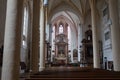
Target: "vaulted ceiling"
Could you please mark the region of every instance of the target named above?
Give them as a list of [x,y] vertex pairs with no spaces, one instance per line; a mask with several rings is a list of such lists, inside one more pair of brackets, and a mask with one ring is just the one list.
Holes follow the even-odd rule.
[[[68,14],[70,18],[73,18],[73,15],[74,14],[78,17],[80,21],[80,22],[84,22],[86,16],[88,12],[89,11],[90,11],[89,1],[87,0],[47,0],[49,1],[48,4],[48,9],[49,7],[48,11],[49,15],[49,19],[50,19],[56,14],[62,11],[63,11],[67,14]],[[74,13],[72,14],[70,12]]]

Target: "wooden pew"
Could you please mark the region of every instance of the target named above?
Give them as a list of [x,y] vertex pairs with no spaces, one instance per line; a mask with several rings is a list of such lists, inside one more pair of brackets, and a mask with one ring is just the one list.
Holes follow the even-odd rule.
[[95,69],[85,70],[81,70],[77,69],[79,70],[68,70],[68,71],[66,70],[64,71],[65,70],[61,71],[57,70],[59,71],[53,70],[45,70],[45,71],[34,74],[29,75],[29,78],[24,79],[27,80],[57,80],[55,79],[64,80],[62,79],[69,80],[79,80],[77,79],[86,80],[86,79],[89,80],[87,79],[92,80],[102,80],[100,79],[105,80],[120,80],[120,72],[109,71],[100,69]]

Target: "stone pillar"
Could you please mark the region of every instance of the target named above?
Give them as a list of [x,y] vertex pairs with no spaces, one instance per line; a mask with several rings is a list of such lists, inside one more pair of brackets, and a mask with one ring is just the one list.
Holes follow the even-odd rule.
[[7,10],[6,17],[5,30],[4,45],[3,61],[2,72],[2,76],[1,80],[19,80],[19,76],[20,62],[20,54],[21,34],[22,14],[22,8],[23,0],[8,0],[7,3]]
[[118,0],[109,0],[109,6],[110,18],[112,22],[111,28],[111,32],[112,44],[112,48],[113,58],[114,70],[116,71],[120,71],[120,31],[119,20],[118,7]]
[[40,12],[40,62],[39,71],[43,71],[45,67],[45,19],[44,15],[45,17],[44,13],[44,9],[43,0],[41,0],[41,5],[40,9],[41,7]]
[[96,5],[95,0],[91,0],[91,11],[92,25],[92,34],[93,38],[92,36],[93,40],[93,58],[94,66],[93,64],[94,68],[100,68],[100,60],[99,49],[98,38],[97,25],[96,19],[97,21],[96,14],[97,16],[96,11]]
[[[48,59],[48,47],[46,46],[48,46],[47,42],[48,44],[47,35],[46,29],[48,25],[47,26],[48,20],[48,14],[47,16],[48,12],[48,6],[45,4],[44,5],[43,9],[44,7],[44,15],[45,13],[44,18],[44,30],[45,28],[44,33],[44,43],[45,41],[44,48],[45,51],[44,54],[45,59],[44,57],[44,62],[45,64],[47,60],[48,61],[47,57]],[[45,0],[44,0],[44,4],[45,2]]]
[[[55,27],[55,39],[56,41],[56,36],[58,33],[58,24],[56,22]],[[57,48],[57,45],[55,45],[55,52],[55,56],[57,56],[57,50],[58,52]],[[53,43],[55,44],[55,42]]]
[[50,46],[52,43],[52,30],[53,28],[51,24],[49,24],[49,38]]
[[32,34],[32,57],[31,55],[32,61],[31,59],[32,63],[31,61],[32,65],[31,66],[32,72],[34,72],[34,73],[39,71],[39,40],[40,42],[39,38],[40,40],[39,35],[39,23],[40,9],[40,0],[33,0],[33,21]]
[[82,33],[81,30],[82,32],[81,27],[82,26],[78,25],[78,60],[80,63],[80,50],[81,42],[82,38],[81,37]]
[[81,33],[81,39],[82,37],[81,42],[83,38],[84,40],[85,36],[85,31],[84,27],[85,29],[85,24],[82,23],[80,26],[81,31],[80,29]]

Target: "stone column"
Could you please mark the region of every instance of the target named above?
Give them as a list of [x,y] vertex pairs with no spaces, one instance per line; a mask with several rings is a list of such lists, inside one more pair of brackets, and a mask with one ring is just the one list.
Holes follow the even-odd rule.
[[82,26],[78,25],[78,60],[80,63],[80,51],[81,53],[80,49],[82,37],[81,38],[82,33],[81,30],[82,32],[81,27]]
[[[43,12],[44,10],[44,40],[45,44],[44,45],[44,52],[45,50],[44,55],[45,58],[43,60],[44,66],[45,68],[45,64],[47,60],[48,62],[48,45],[47,34],[46,30],[48,25],[48,7],[45,1],[45,0],[44,1],[44,5],[43,10],[44,8]],[[48,0],[46,0],[46,1],[47,1]]]
[[41,5],[40,9],[41,7],[40,12],[40,62],[39,71],[43,71],[45,67],[45,19],[44,15],[45,17],[44,13],[44,9],[43,0],[41,0]]
[[49,24],[49,38],[50,46],[52,43],[52,28],[53,28],[51,24]]
[[93,64],[94,68],[100,68],[100,58],[99,51],[98,38],[97,25],[96,19],[97,21],[96,14],[97,16],[96,11],[96,5],[95,0],[91,0],[91,11],[92,25],[92,31],[93,45],[93,58],[94,66]]
[[31,64],[32,62],[31,68],[33,73],[34,71],[34,73],[39,71],[39,40],[40,42],[39,38],[40,40],[39,35],[40,35],[39,32],[39,23],[40,9],[40,0],[33,0],[33,21],[32,34],[32,54],[31,59],[32,57],[32,61]]
[[120,71],[120,31],[119,20],[118,7],[118,0],[109,0],[109,6],[110,18],[112,22],[111,28],[111,32],[112,44],[112,48],[113,58],[114,70],[116,71]]
[[1,80],[19,80],[19,76],[20,62],[20,48],[21,44],[20,46],[21,42],[21,32],[22,16],[22,8],[23,0],[8,0],[7,3],[7,10],[6,17],[5,30],[4,45],[3,61],[2,72],[2,76]]
[[[55,38],[54,38],[56,41],[56,36],[58,33],[58,24],[56,22],[55,27]],[[58,49],[57,51],[57,45],[55,45],[55,57],[57,56],[57,53]],[[55,42],[53,43],[55,44]]]

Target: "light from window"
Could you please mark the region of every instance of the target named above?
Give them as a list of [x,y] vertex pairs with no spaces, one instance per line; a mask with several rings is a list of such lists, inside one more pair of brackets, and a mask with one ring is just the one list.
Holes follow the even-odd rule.
[[64,26],[60,25],[59,30],[59,34],[63,33],[63,27]]

